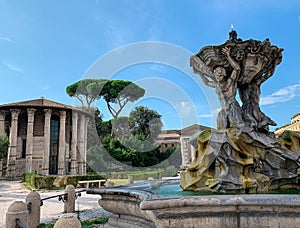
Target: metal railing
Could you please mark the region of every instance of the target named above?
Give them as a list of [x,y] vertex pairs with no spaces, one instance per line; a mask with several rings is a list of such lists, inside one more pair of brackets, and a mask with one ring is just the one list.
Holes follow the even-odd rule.
[[[68,193],[62,193],[64,194],[53,195],[55,196],[46,197],[42,199],[41,200],[41,204],[39,205],[43,206],[43,201],[54,198],[58,197],[58,200],[64,202],[68,200]],[[81,192],[85,192],[86,190],[84,189],[82,190],[76,191],[75,194],[75,200],[79,197],[81,196]],[[28,204],[27,206],[29,206]]]

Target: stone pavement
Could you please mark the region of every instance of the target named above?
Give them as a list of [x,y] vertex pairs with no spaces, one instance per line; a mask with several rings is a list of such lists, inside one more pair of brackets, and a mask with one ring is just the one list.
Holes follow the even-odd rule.
[[[0,180],[0,228],[5,227],[5,220],[6,212],[11,203],[15,201],[21,201],[25,202],[25,198],[30,191],[19,181],[8,181]],[[96,195],[88,195],[83,191],[81,195],[75,202],[75,210],[79,211],[79,215],[80,219],[85,220],[102,217],[107,217],[111,215],[99,206],[98,201],[101,197]],[[59,201],[57,197],[47,200],[45,200],[41,209],[41,223],[48,223],[53,220],[55,220],[64,215],[63,211],[64,207],[63,202]],[[64,193],[64,190],[51,190],[53,191],[38,190],[39,193],[42,199],[46,197],[52,196]],[[76,189],[77,191],[82,189]]]

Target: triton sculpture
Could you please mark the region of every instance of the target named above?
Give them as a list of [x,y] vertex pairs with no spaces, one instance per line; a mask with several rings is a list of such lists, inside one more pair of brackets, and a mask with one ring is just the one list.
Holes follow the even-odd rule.
[[[207,46],[201,49],[198,54],[191,56],[190,64],[196,74],[198,74],[206,85],[215,88],[221,105],[221,110],[218,114],[217,123],[217,130],[207,130],[201,133],[198,139],[198,145],[196,157],[188,169],[181,173],[181,187],[185,190],[199,190],[208,188],[216,191],[241,193],[266,192],[273,189],[277,189],[281,186],[292,187],[297,183],[297,170],[300,165],[299,151],[291,151],[277,141],[273,133],[269,131],[269,125],[277,125],[272,119],[262,112],[259,106],[261,84],[273,75],[277,65],[281,63],[283,49],[272,45],[268,39],[263,41],[249,40],[244,41],[237,37],[237,32],[233,28],[229,35],[229,39],[224,44],[217,46]],[[237,91],[242,102],[241,106],[236,99]]]

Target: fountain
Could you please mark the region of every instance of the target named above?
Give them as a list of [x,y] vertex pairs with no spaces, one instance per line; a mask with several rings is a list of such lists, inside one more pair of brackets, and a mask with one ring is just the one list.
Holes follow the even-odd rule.
[[[181,173],[180,180],[167,180],[141,181],[130,185],[99,189],[89,189],[88,194],[101,194],[99,204],[106,210],[115,214],[109,220],[108,225],[112,227],[255,227],[298,227],[300,220],[300,196],[296,194],[270,194],[272,190],[285,189],[293,190],[297,188],[298,169],[300,165],[299,148],[299,135],[292,132],[277,140],[273,133],[269,131],[269,125],[277,125],[273,120],[261,111],[259,104],[261,84],[273,75],[276,67],[281,62],[283,49],[272,45],[268,39],[263,41],[249,40],[244,41],[237,37],[236,31],[232,30],[229,34],[229,40],[218,46],[206,46],[190,58],[190,64],[196,74],[198,74],[206,85],[215,88],[222,108],[218,115],[216,130],[206,130],[199,135],[196,156],[191,165]],[[157,189],[179,186],[188,194],[162,196]],[[240,94],[241,105],[236,101],[236,92]]]

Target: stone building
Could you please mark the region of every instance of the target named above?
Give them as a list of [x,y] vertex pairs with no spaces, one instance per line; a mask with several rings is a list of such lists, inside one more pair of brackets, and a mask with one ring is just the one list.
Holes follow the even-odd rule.
[[195,124],[180,130],[165,130],[160,133],[157,138],[156,142],[160,147],[160,151],[162,152],[166,151],[167,148],[172,147],[176,147],[180,146],[181,149],[182,167],[186,167],[190,165],[193,159],[195,158],[196,150],[195,146],[190,142],[192,141],[199,135],[201,131],[208,129],[210,128],[205,126]]
[[300,112],[292,116],[291,121],[291,123],[289,124],[287,124],[281,127],[276,129],[274,132],[276,136],[278,136],[284,132],[286,130],[292,131],[296,131],[300,132]]
[[9,135],[9,145],[6,168],[7,166],[6,176],[12,178],[19,177],[24,173],[36,173],[44,175],[86,174],[87,125],[91,114],[74,107],[52,101],[42,97],[38,99],[0,105],[0,134],[5,133]]

